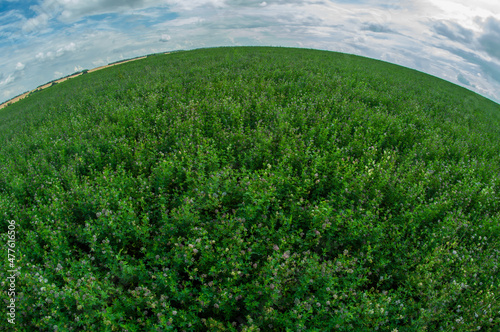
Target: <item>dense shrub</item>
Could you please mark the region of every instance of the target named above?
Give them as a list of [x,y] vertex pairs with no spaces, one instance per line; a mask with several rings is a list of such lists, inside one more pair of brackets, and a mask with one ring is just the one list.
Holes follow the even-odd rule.
[[[154,56],[74,78],[0,110],[0,238],[7,245],[9,220],[16,221],[16,330],[21,331],[393,331],[495,331],[500,326],[499,275],[500,203],[500,106],[469,91],[421,73],[374,60],[332,52],[279,48],[218,48]],[[8,302],[9,259],[3,251],[1,300]],[[0,326],[12,327],[3,317]]]

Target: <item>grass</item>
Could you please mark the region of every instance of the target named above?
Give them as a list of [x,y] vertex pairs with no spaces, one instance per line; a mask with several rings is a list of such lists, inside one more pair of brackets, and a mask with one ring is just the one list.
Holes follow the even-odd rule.
[[[194,50],[150,57],[67,80],[0,110],[0,219],[2,244],[15,244],[14,257],[2,250],[1,299],[7,303],[15,298],[15,326],[3,317],[0,326],[25,331],[495,331],[500,324],[499,278],[500,198],[500,106],[472,92],[425,74],[379,61],[338,53],[303,49],[244,47]],[[12,268],[19,269],[14,279],[15,297],[8,293]]]

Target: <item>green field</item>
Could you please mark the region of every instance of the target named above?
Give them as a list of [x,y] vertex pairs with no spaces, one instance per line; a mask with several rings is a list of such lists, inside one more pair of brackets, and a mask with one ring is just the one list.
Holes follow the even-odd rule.
[[[0,269],[2,310],[0,329],[7,331],[463,331],[498,331],[500,320],[500,105],[451,83],[416,71],[375,60],[333,52],[285,48],[241,47],[205,49],[152,56],[67,80],[0,110],[0,236],[3,247]],[[15,299],[15,326],[8,321],[10,299]]]

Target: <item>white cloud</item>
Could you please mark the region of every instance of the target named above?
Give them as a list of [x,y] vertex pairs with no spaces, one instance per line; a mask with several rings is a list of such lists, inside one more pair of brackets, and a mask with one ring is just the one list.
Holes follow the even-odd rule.
[[170,6],[171,6],[172,10],[180,12],[187,12],[195,10],[196,8],[205,7],[209,7],[221,9],[222,8],[227,7],[225,0],[192,0],[188,1],[184,0],[168,0],[170,1],[163,1]]
[[16,65],[15,69],[18,70],[23,70],[25,67],[26,66],[22,63],[20,62],[19,61]]
[[177,27],[190,25],[203,23],[203,22],[207,20],[201,17],[189,17],[187,18],[179,18],[163,23],[157,25],[157,27]]
[[49,15],[45,13],[41,13],[41,14],[33,18],[28,19],[24,24],[22,28],[23,31],[27,33],[35,31],[38,31],[47,27],[50,19]]
[[205,6],[209,6],[213,8],[222,8],[226,7],[225,0],[192,0],[188,1],[182,0],[44,0],[37,6],[32,7],[38,14],[25,28],[31,31],[37,27],[47,23],[49,19],[54,18],[67,23],[78,21],[83,17],[93,15],[109,13],[122,13],[131,11],[156,7],[168,7],[175,11],[191,11],[197,8]]
[[160,41],[163,42],[167,42],[171,39],[170,35],[166,34],[162,34],[160,38]]
[[71,43],[61,46],[63,47],[58,48],[56,52],[56,56],[61,56],[65,54],[67,52],[74,52],[76,49],[76,44],[73,42],[69,42]]
[[9,83],[13,82],[15,78],[14,78],[13,74],[9,74],[8,77],[1,81],[0,82],[0,86],[9,84]]

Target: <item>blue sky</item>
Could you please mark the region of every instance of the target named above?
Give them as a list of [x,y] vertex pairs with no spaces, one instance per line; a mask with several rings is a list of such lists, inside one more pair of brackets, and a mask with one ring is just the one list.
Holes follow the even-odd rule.
[[340,0],[189,0],[0,0],[0,103],[47,82],[83,69],[89,69],[119,60],[157,52],[206,47],[241,45],[258,45],[300,47],[344,52],[379,59],[419,70],[463,86],[500,103],[500,0],[422,0],[418,1]]

